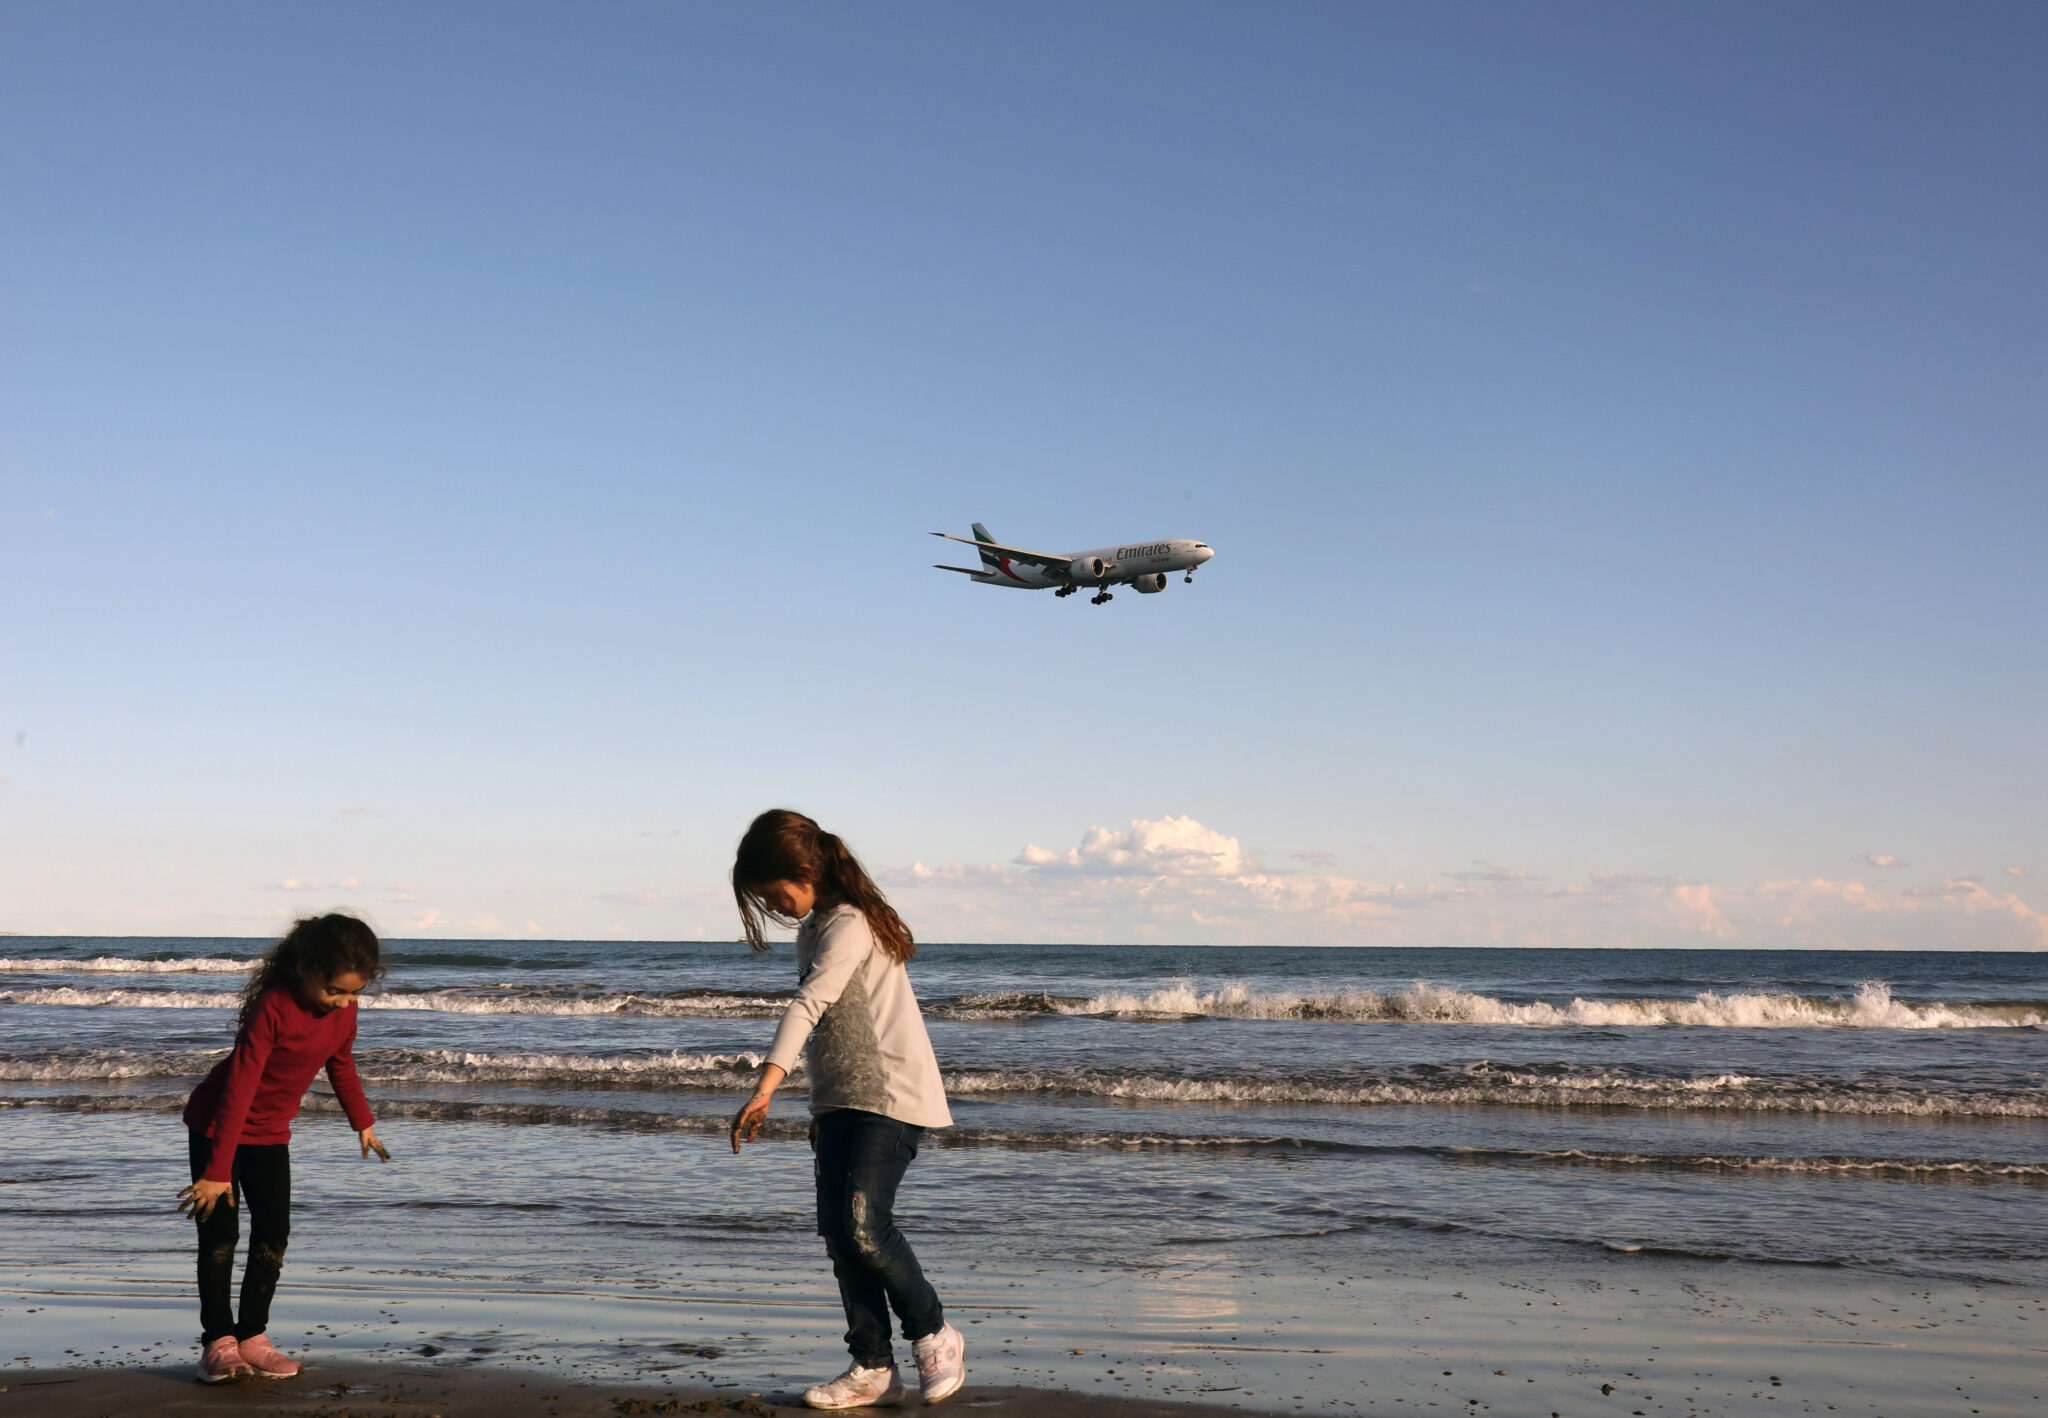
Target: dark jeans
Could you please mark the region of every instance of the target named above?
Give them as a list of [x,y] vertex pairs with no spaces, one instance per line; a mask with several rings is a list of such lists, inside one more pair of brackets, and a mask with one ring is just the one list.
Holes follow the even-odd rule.
[[913,1342],[944,1328],[943,1309],[907,1241],[893,1222],[893,1205],[898,1187],[917,1150],[924,1129],[869,1112],[838,1108],[820,1115],[813,1124],[818,1231],[825,1239],[849,1323],[846,1341],[854,1360],[865,1368],[883,1367],[893,1362],[889,1308],[893,1306],[905,1338]]
[[[237,1147],[232,1167],[235,1192],[217,1202],[206,1219],[198,1222],[198,1284],[201,1298],[202,1346],[228,1333],[240,1340],[264,1334],[288,1242],[291,1186],[289,1144],[241,1145]],[[250,1249],[241,1287],[239,1319],[232,1303],[231,1289],[239,1226],[237,1208],[230,1203],[237,1195],[250,1212]],[[198,1131],[188,1132],[191,1177],[196,1181],[203,1175],[211,1155],[213,1141]]]

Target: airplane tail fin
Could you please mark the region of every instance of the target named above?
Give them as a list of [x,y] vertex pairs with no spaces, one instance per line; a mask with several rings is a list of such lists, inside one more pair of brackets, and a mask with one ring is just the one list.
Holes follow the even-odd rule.
[[[971,524],[976,540],[985,543],[993,543],[995,540],[982,523],[976,522]],[[998,560],[995,555],[987,551],[981,551],[981,561],[985,567],[994,568],[998,565]]]

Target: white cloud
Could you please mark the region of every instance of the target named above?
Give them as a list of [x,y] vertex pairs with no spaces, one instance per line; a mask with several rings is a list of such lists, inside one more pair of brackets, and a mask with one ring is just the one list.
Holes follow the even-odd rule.
[[1872,888],[1860,882],[1838,882],[1825,879],[1768,882],[1756,889],[1755,896],[1792,945],[1823,948],[2044,949],[2048,947],[2048,918],[2014,894],[1995,895],[1973,878],[1950,878],[1937,887],[1923,887],[1895,892]]
[[[918,908],[946,939],[1146,939],[1237,943],[1297,939],[1352,939],[1358,922],[1446,894],[1443,887],[1407,888],[1360,881],[1334,874],[1266,869],[1234,838],[1185,816],[1132,820],[1124,830],[1091,825],[1076,846],[1060,850],[1028,843],[1010,863],[915,864],[882,879],[893,890],[921,897]],[[920,932],[938,939],[929,923]]]
[[915,864],[880,876],[919,935],[924,939],[1418,945],[1684,946],[1723,942],[1757,947],[1991,949],[2048,948],[2048,918],[2013,893],[2000,894],[1967,876],[1907,889],[1825,877],[1728,884],[1663,873],[1595,871],[1580,881],[1548,883],[1540,875],[1484,861],[1419,882],[1372,882],[1326,871],[1274,869],[1237,839],[1185,815],[1091,827],[1068,849],[1029,843],[1010,862]]
[[1715,900],[1715,890],[1711,885],[1688,883],[1671,887],[1669,898],[1674,912],[1684,923],[1700,933],[1718,938],[1728,938],[1740,934],[1739,929],[1725,918]]
[[2011,877],[2022,879],[2028,878],[2029,874],[2023,867],[2009,865],[2003,868],[2004,874]]
[[637,890],[639,891],[602,893],[591,898],[610,906],[641,907],[651,907],[668,905],[678,899],[671,894],[652,890]]
[[1599,891],[1620,893],[1643,889],[1672,888],[1693,884],[1684,878],[1658,874],[1594,872],[1589,874],[1588,883]]
[[1892,855],[1864,853],[1852,858],[1852,860],[1882,869],[1900,869],[1909,867],[1910,863]]
[[1202,826],[1191,817],[1167,817],[1157,822],[1134,818],[1128,831],[1117,832],[1098,826],[1089,828],[1080,845],[1059,854],[1033,844],[1025,847],[1016,860],[1019,864],[1048,871],[1070,871],[1099,876],[1173,876],[1230,878],[1244,872],[1246,865],[1239,841]]
[[1529,873],[1506,868],[1477,858],[1469,869],[1443,873],[1448,878],[1468,887],[1481,885],[1506,886],[1542,879]]

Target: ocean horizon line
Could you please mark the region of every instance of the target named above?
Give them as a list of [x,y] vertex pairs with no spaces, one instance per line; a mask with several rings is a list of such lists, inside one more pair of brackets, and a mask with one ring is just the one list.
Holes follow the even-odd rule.
[[[1449,951],[1538,953],[1621,952],[1679,955],[1751,954],[1898,955],[1926,954],[2029,957],[2048,954],[2048,946],[2017,950],[1988,950],[1957,946],[1796,946],[1717,943],[1712,945],[1633,945],[1629,944],[1523,945],[1480,944],[1386,945],[1363,943],[1233,943],[1162,941],[1050,941],[1020,940],[919,940],[918,949],[982,948],[1099,949],[1370,951],[1420,953]],[[743,940],[706,937],[639,936],[542,936],[536,935],[417,937],[379,933],[384,947],[488,945],[657,945],[746,947]],[[100,941],[241,942],[268,947],[282,932],[266,935],[191,935],[168,933],[91,934],[0,931],[0,940],[91,942]]]

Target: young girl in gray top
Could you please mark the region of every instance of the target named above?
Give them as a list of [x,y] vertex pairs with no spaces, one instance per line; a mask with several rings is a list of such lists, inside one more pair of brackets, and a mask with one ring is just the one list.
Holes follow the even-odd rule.
[[913,1346],[926,1405],[948,1397],[964,1383],[964,1340],[944,1319],[941,1304],[893,1219],[894,1196],[926,1128],[951,1125],[942,1080],[905,967],[916,949],[910,932],[841,841],[801,814],[774,809],[755,819],[739,844],[732,881],[749,946],[765,951],[764,921],[797,925],[798,994],[785,1011],[755,1091],[732,1119],[733,1151],[757,1136],[775,1091],[803,1052],[809,1079],[819,1232],[825,1239],[848,1319],[852,1364],[841,1376],[806,1390],[805,1402],[813,1408],[836,1409],[897,1404],[904,1396],[891,1345],[891,1306]]

